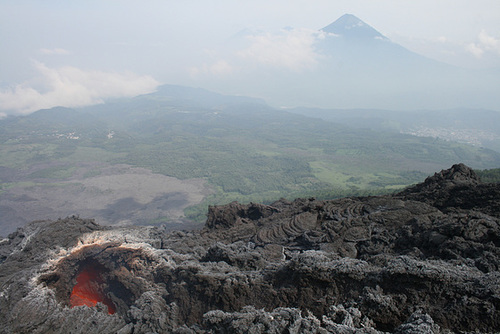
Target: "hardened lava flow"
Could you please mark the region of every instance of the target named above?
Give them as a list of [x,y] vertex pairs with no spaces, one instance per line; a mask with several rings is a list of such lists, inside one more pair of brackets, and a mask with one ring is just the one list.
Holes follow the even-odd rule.
[[55,221],[32,222],[0,242],[0,333],[175,333],[179,334],[224,333],[433,333],[499,333],[500,326],[500,185],[481,183],[475,172],[463,164],[451,167],[398,194],[321,201],[314,199],[280,200],[269,205],[232,203],[209,208],[206,226],[201,230],[168,232],[154,227],[105,228],[90,220],[71,217]]

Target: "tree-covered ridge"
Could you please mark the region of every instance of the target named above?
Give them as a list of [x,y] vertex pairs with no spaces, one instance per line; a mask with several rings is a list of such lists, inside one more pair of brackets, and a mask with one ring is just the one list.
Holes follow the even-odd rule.
[[[308,196],[331,198],[391,192],[422,180],[432,172],[461,161],[477,169],[500,167],[500,153],[489,150],[437,139],[363,129],[354,129],[347,126],[271,108],[257,100],[235,97],[226,97],[201,90],[166,86],[156,93],[131,99],[119,100],[96,106],[78,109],[57,108],[39,111],[26,117],[8,118],[0,121],[0,160],[2,189],[13,187],[14,183],[8,181],[8,173],[13,169],[36,170],[24,181],[47,179],[57,180],[68,176],[79,164],[93,162],[128,165],[146,168],[156,173],[181,179],[203,178],[214,191],[198,208],[189,213],[194,216],[203,216],[209,204],[221,204],[237,200],[243,202],[270,202],[282,197],[289,198]],[[98,175],[100,170],[88,171],[83,176]]]
[[477,175],[479,176],[482,182],[489,183],[499,183],[500,181],[500,168],[495,168],[497,169],[480,170],[476,170]]

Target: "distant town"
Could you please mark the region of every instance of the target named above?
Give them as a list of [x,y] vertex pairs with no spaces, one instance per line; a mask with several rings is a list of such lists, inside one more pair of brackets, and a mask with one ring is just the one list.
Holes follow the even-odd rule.
[[402,131],[402,133],[409,134],[421,137],[429,137],[438,138],[449,141],[454,141],[468,144],[476,146],[484,146],[483,144],[484,142],[496,140],[500,138],[498,134],[484,130],[474,129],[459,129],[436,127],[438,128],[418,127],[419,128]]

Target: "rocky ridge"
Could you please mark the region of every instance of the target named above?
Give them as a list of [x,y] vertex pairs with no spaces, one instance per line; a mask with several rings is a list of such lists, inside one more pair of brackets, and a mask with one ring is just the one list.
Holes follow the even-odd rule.
[[[11,333],[353,333],[491,333],[500,331],[500,185],[483,184],[469,167],[459,164],[438,173],[423,182],[395,195],[321,201],[313,199],[281,200],[270,205],[233,203],[209,208],[206,225],[202,230],[166,232],[154,227],[110,228],[98,225],[93,220],[70,217],[56,221],[38,221],[27,225],[0,242],[0,332]],[[94,307],[73,305],[75,287],[88,270],[99,276],[88,287],[97,302]]]

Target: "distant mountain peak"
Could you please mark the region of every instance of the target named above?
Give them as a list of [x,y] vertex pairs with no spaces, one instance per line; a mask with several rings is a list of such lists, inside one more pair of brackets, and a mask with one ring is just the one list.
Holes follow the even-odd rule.
[[343,25],[346,29],[350,29],[354,27],[357,27],[367,25],[367,24],[353,14],[344,14],[344,15],[337,19],[334,23],[334,24]]
[[343,36],[348,38],[365,39],[384,39],[384,40],[388,39],[372,27],[354,15],[350,14],[345,14],[329,25],[321,29],[322,31],[333,34]]

